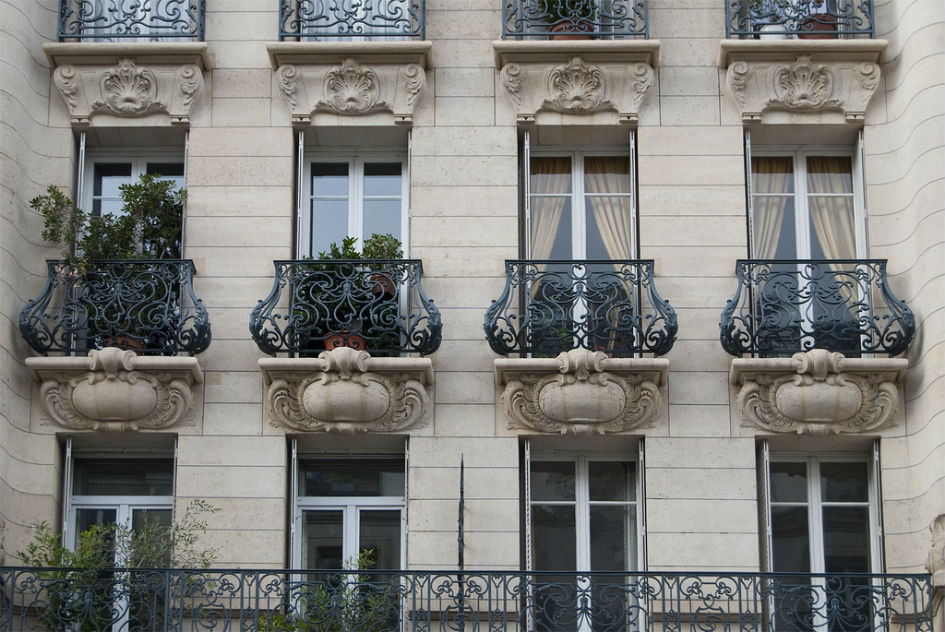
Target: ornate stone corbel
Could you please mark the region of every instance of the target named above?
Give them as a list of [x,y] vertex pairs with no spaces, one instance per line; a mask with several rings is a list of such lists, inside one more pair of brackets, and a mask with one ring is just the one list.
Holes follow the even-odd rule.
[[563,434],[602,434],[628,431],[636,428],[653,426],[663,413],[664,401],[659,387],[665,384],[669,361],[662,359],[624,359],[610,358],[603,352],[576,349],[559,354],[556,358],[501,359],[495,360],[495,370],[501,393],[501,400],[510,430],[524,430]]
[[772,432],[820,435],[862,433],[880,429],[893,422],[900,402],[899,390],[909,361],[902,359],[886,359],[846,358],[842,354],[817,349],[794,354],[792,358],[760,359],[734,359],[729,378],[739,389],[736,399],[736,406],[745,427],[756,427]]
[[196,358],[137,356],[134,351],[108,347],[101,350],[91,350],[87,357],[32,357],[25,360],[39,382],[39,400],[45,417],[40,423],[52,422],[70,430],[124,431],[143,430],[163,430],[176,425],[195,425],[195,385],[203,381]]
[[351,433],[362,432],[399,432],[426,426],[432,414],[432,362],[424,358],[373,358],[366,352],[343,347],[321,353],[318,358],[262,358],[258,363],[263,374],[267,413],[271,426],[294,431]]

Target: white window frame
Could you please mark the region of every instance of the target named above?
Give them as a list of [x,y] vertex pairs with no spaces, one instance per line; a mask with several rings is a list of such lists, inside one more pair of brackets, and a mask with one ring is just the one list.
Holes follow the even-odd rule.
[[348,151],[319,149],[317,153],[306,152],[301,162],[298,213],[298,236],[297,251],[299,256],[317,256],[318,252],[313,252],[311,241],[313,213],[312,177],[311,173],[312,165],[317,163],[330,164],[347,163],[349,167],[348,176],[348,223],[346,236],[356,236],[358,249],[362,248],[364,239],[371,236],[364,234],[363,220],[365,199],[363,189],[365,163],[401,163],[401,198],[400,239],[405,257],[409,257],[408,220],[409,182],[407,152],[364,150],[354,150]]
[[[127,163],[131,165],[131,174],[129,178],[129,183],[134,183],[146,172],[148,163],[177,163],[182,165],[183,173],[181,187],[186,185],[187,168],[185,147],[183,146],[177,150],[170,148],[145,149],[141,148],[106,148],[86,149],[84,153],[84,160],[80,161],[79,181],[81,185],[79,189],[79,206],[91,213],[94,199],[93,193],[94,187],[95,166],[100,163]],[[179,176],[168,176],[173,179]]]
[[531,228],[531,199],[537,197],[564,197],[560,194],[541,194],[533,193],[530,188],[532,158],[569,157],[571,162],[571,241],[572,251],[569,259],[587,259],[587,236],[586,231],[588,210],[585,202],[588,195],[585,190],[584,163],[585,157],[627,157],[629,166],[628,177],[630,181],[630,192],[625,194],[607,194],[607,197],[627,197],[630,202],[631,223],[632,231],[630,247],[631,258],[638,258],[638,238],[639,228],[638,221],[637,188],[635,177],[636,162],[635,135],[631,132],[629,144],[625,147],[615,146],[530,146],[530,134],[526,131],[524,162],[526,258],[531,258],[530,232]]

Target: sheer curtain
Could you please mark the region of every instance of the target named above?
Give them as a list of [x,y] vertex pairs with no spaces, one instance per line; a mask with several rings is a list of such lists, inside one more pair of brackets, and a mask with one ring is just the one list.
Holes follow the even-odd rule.
[[773,259],[776,254],[793,176],[791,162],[791,158],[779,157],[752,157],[752,189],[753,257],[760,259]]
[[812,228],[827,259],[851,259],[856,257],[856,242],[855,216],[853,207],[851,166],[848,158],[831,156],[816,157],[812,156],[807,159],[809,206]]
[[586,199],[609,257],[615,260],[632,258],[632,241],[633,235],[630,202],[629,164],[626,157],[586,157],[585,164],[586,193],[597,194]]
[[[531,176],[530,220],[531,228],[529,257],[535,259],[546,259],[550,256],[558,232],[567,198],[563,196],[570,191],[570,157],[541,157],[531,159]],[[556,197],[543,197],[546,195],[553,195]]]

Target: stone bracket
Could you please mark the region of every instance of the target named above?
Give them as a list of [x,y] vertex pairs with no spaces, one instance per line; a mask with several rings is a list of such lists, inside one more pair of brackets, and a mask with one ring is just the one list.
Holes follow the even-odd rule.
[[496,379],[500,389],[502,406],[508,419],[508,429],[564,434],[601,434],[623,432],[642,427],[652,427],[662,415],[665,405],[661,388],[666,384],[669,362],[665,359],[632,359],[610,358],[604,353],[577,349],[559,354],[556,358],[495,359]]
[[654,68],[659,50],[659,42],[654,40],[640,41],[605,41],[493,42],[502,86],[512,103],[518,123],[540,123],[542,112],[580,116],[604,112],[616,113],[616,123],[636,124],[641,105],[654,79]]
[[351,117],[366,124],[376,124],[378,119],[367,115],[380,114],[391,123],[407,125],[412,124],[414,108],[425,86],[425,74],[430,42],[386,42],[339,43],[328,46],[322,42],[274,43],[268,46],[277,86],[285,98],[295,125],[309,125],[320,115]]
[[139,356],[133,351],[108,347],[90,351],[87,357],[30,357],[25,360],[39,386],[39,399],[45,418],[40,418],[40,424],[52,422],[70,430],[121,431],[164,430],[174,426],[193,426],[199,406],[197,387],[204,380],[197,359],[192,357]]
[[189,125],[192,106],[204,90],[205,44],[184,44],[174,43],[142,45],[82,43],[84,44],[45,44],[44,49],[54,66],[53,80],[68,108],[73,127],[92,126],[94,117],[106,117],[110,125],[131,119],[136,126],[145,121],[151,124]]
[[321,353],[318,358],[263,358],[258,361],[263,376],[266,418],[272,426],[289,431],[349,433],[366,432],[398,432],[425,427],[432,417],[433,372],[431,359],[425,358],[373,358],[366,352],[343,347]]
[[752,359],[733,359],[730,371],[730,382],[738,388],[736,407],[745,427],[757,427],[771,432],[805,434],[815,436],[864,433],[881,429],[893,423],[899,406],[901,389],[908,363],[907,359],[873,358],[846,358],[842,354],[816,349],[794,354],[792,358]]

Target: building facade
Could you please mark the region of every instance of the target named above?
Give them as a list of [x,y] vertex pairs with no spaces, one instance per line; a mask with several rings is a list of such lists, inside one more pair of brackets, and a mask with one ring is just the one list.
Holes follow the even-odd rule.
[[[221,568],[337,568],[371,548],[381,569],[555,571],[931,573],[937,591],[945,585],[945,22],[943,3],[930,0],[851,3],[727,3],[717,0],[576,4],[556,28],[549,2],[396,0],[319,14],[321,3],[290,0],[217,0],[170,2],[0,0],[3,44],[0,173],[3,337],[0,341],[0,564],[15,567],[38,522],[54,524],[67,542],[90,523],[180,512],[195,498],[217,505],[206,535]],[[151,352],[84,351],[115,342],[80,333],[43,356],[41,333],[29,344],[22,331],[49,319],[22,312],[58,274],[45,261],[59,257],[30,201],[53,184],[92,214],[120,210],[118,185],[158,172],[187,188],[180,256],[193,262],[192,303],[189,286],[172,296],[204,338]],[[359,247],[375,233],[396,235],[410,264],[376,264],[396,287],[384,292],[363,265],[327,271],[304,261],[352,235]],[[349,346],[330,351],[317,309],[333,310],[336,330]],[[63,318],[54,295],[44,314]]]

